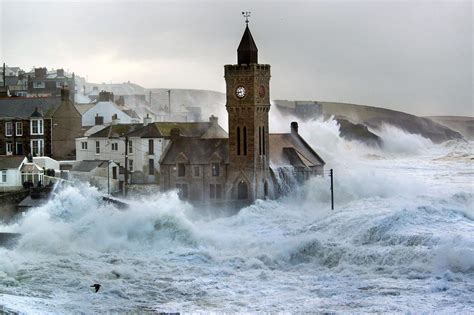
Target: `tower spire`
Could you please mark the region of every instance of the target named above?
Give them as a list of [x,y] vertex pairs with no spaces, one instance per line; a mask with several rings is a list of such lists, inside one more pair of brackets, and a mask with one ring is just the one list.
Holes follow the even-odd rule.
[[245,23],[246,23],[246,27],[240,43],[237,50],[238,56],[238,64],[251,64],[253,63],[258,64],[258,49],[253,38],[248,25],[249,21],[248,19],[250,16],[250,12],[242,12],[242,15],[246,18]]

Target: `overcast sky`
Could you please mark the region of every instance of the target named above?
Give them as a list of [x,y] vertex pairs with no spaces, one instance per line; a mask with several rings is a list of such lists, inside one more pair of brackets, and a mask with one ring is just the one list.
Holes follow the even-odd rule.
[[1,20],[0,56],[9,65],[30,69],[34,66],[69,69],[93,82],[135,82],[147,88],[186,88],[224,91],[223,64],[236,63],[236,50],[245,27],[241,11],[252,11],[250,27],[259,50],[259,62],[272,65],[271,94],[272,99],[316,100],[346,102],[391,108],[422,115],[473,115],[473,10],[471,1],[272,1],[192,1],[114,1],[56,1],[52,2],[36,1],[25,2],[0,0]]

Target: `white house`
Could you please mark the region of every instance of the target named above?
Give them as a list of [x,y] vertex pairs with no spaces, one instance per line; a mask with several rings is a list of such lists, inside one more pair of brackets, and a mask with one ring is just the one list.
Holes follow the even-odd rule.
[[86,161],[81,161],[74,165],[69,174],[69,180],[78,180],[87,182],[105,192],[109,192],[111,193],[119,191],[119,165],[112,161],[96,160],[90,160]]
[[23,156],[0,156],[0,192],[18,191],[23,189],[23,185],[21,173],[21,170],[24,164],[27,163],[27,158]]
[[116,123],[130,123],[137,122],[137,119],[130,116],[120,109],[118,105],[111,101],[100,101],[82,114],[82,126],[91,126],[95,125],[95,116],[103,117],[103,124],[112,123],[114,119]]
[[[131,173],[129,177],[130,183],[137,184],[159,184],[159,160],[166,149],[172,138],[171,133],[172,129],[179,129],[180,135],[184,137],[209,138],[227,138],[228,136],[224,129],[218,125],[217,117],[211,116],[209,122],[158,122],[152,123],[145,118],[145,123],[141,124],[113,124],[89,136],[76,139],[76,160],[80,161],[87,160],[112,160],[125,167],[125,152],[127,152],[127,168]],[[128,138],[127,150],[125,150],[125,145]]]

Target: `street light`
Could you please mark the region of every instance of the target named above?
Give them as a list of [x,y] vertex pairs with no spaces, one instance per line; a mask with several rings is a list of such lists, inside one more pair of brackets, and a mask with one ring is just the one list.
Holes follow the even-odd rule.
[[110,163],[114,161],[111,160],[108,160],[108,183],[107,181],[108,185],[108,194],[110,197]]

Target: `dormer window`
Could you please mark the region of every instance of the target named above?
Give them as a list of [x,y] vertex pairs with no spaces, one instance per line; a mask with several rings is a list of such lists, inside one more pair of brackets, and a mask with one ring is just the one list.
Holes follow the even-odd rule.
[[43,125],[43,119],[31,119],[30,124],[31,135],[42,135],[44,134]]
[[180,177],[184,177],[185,175],[185,164],[183,163],[178,163],[177,168],[178,173],[177,176]]

